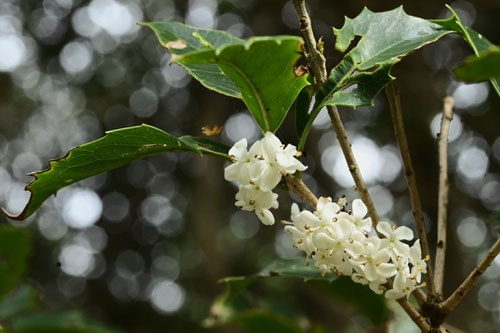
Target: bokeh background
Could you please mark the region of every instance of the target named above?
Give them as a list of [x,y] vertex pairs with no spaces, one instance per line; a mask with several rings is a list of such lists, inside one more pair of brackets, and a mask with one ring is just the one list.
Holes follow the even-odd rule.
[[[176,135],[187,134],[201,137],[201,126],[219,124],[224,127],[219,139],[229,145],[245,136],[250,142],[260,137],[259,130],[242,102],[207,90],[176,65],[169,65],[170,57],[151,31],[135,24],[142,21],[180,21],[197,27],[222,29],[242,38],[258,35],[299,34],[297,20],[291,1],[235,0],[91,0],[0,0],[0,205],[13,213],[21,211],[29,196],[22,188],[32,179],[25,174],[46,168],[49,160],[62,156],[71,148],[102,136],[104,131],[146,122]],[[65,188],[46,202],[36,214],[21,224],[0,215],[0,222],[32,229],[34,247],[26,279],[40,288],[46,309],[80,308],[91,317],[128,332],[177,332],[198,331],[215,297],[224,291],[224,285],[217,282],[221,277],[254,273],[276,258],[289,258],[298,255],[281,226],[263,227],[253,213],[237,211],[233,205],[236,187],[223,179],[223,161],[186,154],[167,154],[138,161],[128,166]],[[455,116],[451,127],[449,151],[450,178],[449,245],[444,294],[452,292],[497,238],[500,207],[500,100],[488,83],[466,85],[455,80],[450,70],[472,52],[460,38],[451,35],[408,56],[393,69],[401,88],[405,122],[432,245],[435,241],[438,166],[436,141],[443,98],[449,95],[456,100]],[[385,96],[381,94],[372,108],[341,109],[359,163],[381,217],[401,225],[413,226],[410,204]],[[325,111],[317,118],[306,148],[307,171],[303,178],[317,195],[358,197]],[[448,320],[455,326],[469,332],[496,332],[500,321],[500,263],[498,259]],[[388,10],[402,4],[396,1],[308,1],[316,34],[324,36],[327,61],[330,69],[342,58],[334,49],[331,27],[341,27],[345,16],[355,17],[365,5],[374,11]],[[365,329],[356,316],[336,305],[326,308],[320,294],[308,298],[299,283],[272,288],[267,296],[285,300],[330,329]],[[480,0],[451,2],[464,21],[496,44],[500,44],[500,1]],[[406,13],[425,18],[447,18],[450,14],[442,1],[405,1]],[[283,142],[296,143],[292,111],[278,133]],[[301,201],[281,191],[277,220],[288,219],[291,200]]]

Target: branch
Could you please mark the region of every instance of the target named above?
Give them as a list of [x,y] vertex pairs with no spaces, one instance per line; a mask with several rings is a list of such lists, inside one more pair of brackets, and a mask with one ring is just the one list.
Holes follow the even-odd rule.
[[305,5],[305,0],[292,0],[299,18],[300,24],[300,30],[305,40],[308,52],[306,55],[309,61],[310,66],[313,74],[317,81],[317,85],[320,86],[324,84],[327,79],[326,62],[325,58],[321,52],[317,49],[317,45],[311,26],[311,21]]
[[[327,108],[338,139],[350,171],[361,197],[367,208],[375,228],[380,220],[366,186],[351,148],[351,144],[349,140],[336,106],[328,106]],[[327,77],[325,59],[321,53],[316,49],[316,41],[311,26],[311,22],[305,6],[305,0],[292,0],[300,20],[300,29],[306,42],[307,47],[309,52],[308,57],[312,71],[319,85],[325,84]]]
[[420,288],[413,290],[412,294],[415,298],[418,304],[421,306],[427,301],[427,296],[425,292]]
[[[367,207],[374,226],[375,228],[380,219],[369,194],[367,188],[352,150],[350,142],[336,106],[327,106],[328,113],[335,131],[350,171],[362,200]],[[306,42],[307,47],[309,51],[308,57],[313,75],[314,75],[319,87],[327,81],[327,75],[325,59],[321,53],[316,48],[316,41],[311,26],[311,22],[305,6],[305,0],[292,0],[298,14],[300,22],[300,29]],[[406,299],[397,300],[415,323],[421,328],[423,332],[430,332],[430,326],[420,314]],[[416,292],[415,296],[421,305],[425,300],[425,294]],[[313,207],[316,207],[317,199],[309,201],[301,196],[305,200],[309,202]],[[287,185],[289,184],[290,176],[286,176]]]
[[470,290],[474,285],[475,283],[491,264],[496,257],[500,252],[500,240],[499,238],[487,254],[472,272],[447,300],[441,303],[441,307],[445,312],[450,313],[458,304],[462,299]]
[[289,190],[295,193],[301,197],[305,201],[315,209],[317,205],[318,200],[314,194],[310,190],[303,182],[302,180],[290,174],[286,174],[284,177],[287,186]]
[[447,162],[447,152],[448,136],[450,124],[453,118],[452,110],[454,103],[453,99],[447,96],[444,100],[443,112],[439,137],[439,183],[438,206],[438,219],[437,242],[435,266],[435,282],[436,292],[442,295],[443,287],[445,262],[446,240],[448,197],[448,185]]
[[430,332],[431,328],[429,324],[425,319],[411,304],[406,298],[401,298],[397,300],[397,301],[415,323],[421,330],[423,332]]
[[[413,216],[420,241],[422,250],[422,254],[424,258],[430,258],[429,246],[428,244],[423,212],[417,186],[416,178],[411,159],[410,151],[408,145],[403,120],[399,88],[394,80],[385,89],[387,97],[389,102],[392,120],[397,141],[399,146],[405,172],[405,176],[408,184]],[[429,261],[426,277],[427,284],[431,294],[434,294],[435,290],[432,271],[432,266]]]
[[372,220],[374,227],[376,227],[380,219],[374,205],[363,178],[351,147],[351,143],[350,142],[336,106],[327,106],[328,113],[336,133],[337,138],[339,142],[353,179],[362,200],[368,208],[368,212]]

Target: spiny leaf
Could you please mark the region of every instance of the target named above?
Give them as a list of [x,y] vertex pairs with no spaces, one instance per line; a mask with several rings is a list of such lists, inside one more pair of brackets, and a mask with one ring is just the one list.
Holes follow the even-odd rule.
[[355,283],[348,277],[339,277],[331,273],[325,275],[317,267],[311,266],[306,266],[306,258],[296,258],[294,259],[283,259],[275,261],[258,273],[249,276],[229,277],[220,280],[226,283],[226,291],[216,303],[218,307],[225,308],[226,313],[234,315],[233,311],[243,311],[236,306],[236,301],[241,293],[250,285],[259,280],[280,277],[284,278],[301,279],[305,281],[311,281],[313,287],[318,288],[323,294],[328,295],[334,300],[344,304],[354,309],[358,312],[366,316],[376,325],[383,323],[387,319],[388,313],[383,296],[374,294],[368,287]]
[[294,36],[278,36],[276,37],[253,37],[243,43],[239,41],[223,45],[219,47],[209,48],[196,52],[185,53],[181,56],[174,58],[174,62],[187,66],[199,64],[217,64],[228,77],[234,82],[241,92],[243,100],[261,128],[265,131],[277,131],[292,104],[301,90],[309,84],[307,80],[308,74],[300,75],[295,72],[295,65],[301,54],[302,39]]
[[29,201],[23,211],[17,216],[6,214],[11,218],[20,220],[25,219],[34,213],[45,200],[62,188],[76,182],[119,167],[145,157],[168,152],[193,152],[201,155],[206,154],[230,160],[227,154],[229,147],[223,144],[215,142],[205,138],[196,138],[189,136],[177,138],[155,127],[143,124],[139,126],[124,128],[107,132],[107,136],[75,148],[67,153],[67,155],[59,159],[50,161],[48,169],[30,174],[35,178],[25,189],[31,192]]
[[436,40],[450,31],[437,24],[428,21],[424,19],[412,16],[406,14],[402,6],[389,11],[376,13],[371,11],[365,7],[361,13],[354,19],[346,18],[344,25],[341,29],[333,29],[337,38],[336,43],[336,48],[341,52],[345,51],[355,36],[362,36],[357,45],[346,57],[352,58],[353,65],[360,70],[365,70],[392,59],[402,57],[426,44]]
[[[205,49],[207,46],[205,42],[214,47],[219,47],[227,43],[242,42],[242,40],[231,36],[228,32],[214,30],[200,29],[185,25],[179,22],[152,22],[148,23],[141,23],[141,25],[151,28],[155,33],[160,43],[168,49],[171,54],[173,59],[177,56]],[[236,86],[220,69],[216,64],[204,65],[191,64],[193,65],[182,64],[188,71],[191,75],[207,88],[232,97],[241,98],[240,90]]]
[[233,300],[252,283],[260,279],[276,277],[295,278],[303,279],[304,281],[313,280],[333,281],[337,279],[337,275],[329,274],[324,275],[318,268],[311,266],[306,266],[306,262],[305,258],[295,258],[297,259],[281,260],[277,260],[273,262],[258,273],[253,275],[234,277],[227,277],[219,281],[227,284],[226,292],[223,297],[224,302],[230,302]]
[[[442,26],[447,29],[451,30],[461,35],[464,39],[471,47],[477,56],[491,49],[494,45],[482,35],[470,28],[465,26],[461,21],[459,17],[452,7],[447,5],[448,9],[453,12],[453,16],[448,19],[442,20],[430,20],[433,22]],[[500,96],[500,79],[496,78],[490,78],[490,81],[498,95]]]
[[464,63],[453,70],[454,74],[460,79],[469,82],[476,82],[485,81],[491,79],[500,79],[500,47],[495,47],[477,56],[472,56],[466,59]]
[[[433,42],[452,31],[438,24],[406,14],[401,6],[390,11],[375,13],[366,8],[356,17],[352,19],[346,17],[344,25],[341,29],[333,29],[336,36],[336,49],[343,53],[347,49],[356,36],[361,36],[358,43],[331,72],[327,82],[316,97],[315,105],[309,116],[307,123],[299,140],[299,150],[303,149],[309,131],[315,118],[324,105],[343,105],[355,108],[359,106],[373,105],[373,98],[393,79],[390,75],[390,70],[397,61],[415,50],[429,43]],[[354,84],[358,85],[353,89],[346,89]],[[375,71],[367,71],[373,67]]]
[[[344,105],[354,107],[365,105],[373,105],[373,98],[393,79],[390,75],[390,69],[398,60],[427,44],[434,42],[443,36],[450,33],[460,33],[477,54],[484,52],[493,46],[487,39],[473,30],[464,26],[452,8],[447,6],[454,13],[451,18],[444,20],[427,20],[411,16],[405,13],[402,7],[386,12],[375,13],[366,8],[356,17],[352,19],[346,17],[344,25],[341,29],[334,29],[337,50],[344,52],[357,35],[361,37],[358,43],[331,72],[327,82],[316,97],[315,105],[309,116],[299,139],[298,149],[303,150],[308,133],[316,116],[324,105]],[[368,75],[361,82],[356,82],[356,89],[346,90],[353,76],[360,72]],[[494,88],[500,94],[500,79],[491,79]],[[369,75],[376,75],[380,79],[369,80]],[[371,68],[377,69],[370,73]]]

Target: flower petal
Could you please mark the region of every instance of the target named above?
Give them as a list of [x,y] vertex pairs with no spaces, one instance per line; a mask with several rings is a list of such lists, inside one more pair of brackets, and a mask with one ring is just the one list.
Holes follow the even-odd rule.
[[330,249],[334,247],[335,243],[335,241],[325,233],[323,232],[319,232],[314,235],[313,241],[316,247],[320,249]]
[[409,228],[405,226],[401,226],[394,231],[394,233],[397,239],[401,240],[401,239],[405,240],[409,240],[413,239],[414,235],[413,231]]
[[234,144],[230,150],[228,151],[229,156],[234,156],[234,157],[237,161],[241,161],[242,156],[243,158],[247,153],[247,140],[244,138]]
[[359,199],[355,199],[352,203],[352,208],[353,216],[357,217],[357,218],[361,219],[366,216],[366,215],[368,211],[366,206],[363,202],[363,201]]
[[382,275],[384,278],[388,278],[394,276],[396,273],[397,272],[395,264],[383,263],[377,267],[377,269],[380,275]]
[[273,225],[275,221],[273,214],[271,213],[269,209],[259,209],[261,210],[256,210],[255,212],[258,218],[260,219],[263,224],[268,225]]
[[380,221],[377,225],[376,227],[377,231],[384,235],[385,237],[390,238],[392,234],[392,230],[391,226],[388,222],[384,221]]

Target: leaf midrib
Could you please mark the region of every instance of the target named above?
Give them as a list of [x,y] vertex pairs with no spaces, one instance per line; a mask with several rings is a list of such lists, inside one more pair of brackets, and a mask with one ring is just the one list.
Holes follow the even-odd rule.
[[264,123],[266,131],[270,131],[270,127],[269,118],[265,108],[265,106],[260,94],[259,95],[258,90],[248,76],[237,66],[233,63],[222,59],[219,59],[217,62],[231,67],[240,74],[242,78],[246,81],[250,88],[256,98],[258,104],[262,115],[264,120]]

